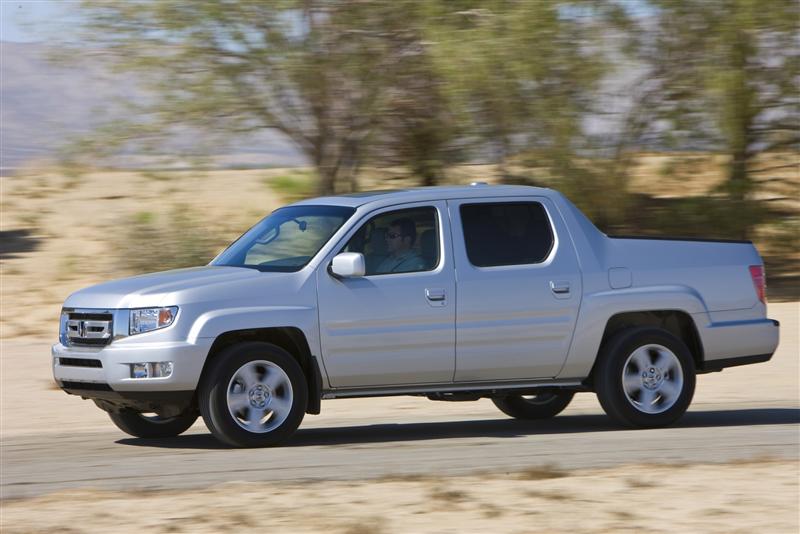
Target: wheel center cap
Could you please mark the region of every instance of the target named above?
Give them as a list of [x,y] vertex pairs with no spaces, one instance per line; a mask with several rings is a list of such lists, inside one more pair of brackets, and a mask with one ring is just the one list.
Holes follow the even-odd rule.
[[663,374],[660,369],[652,367],[642,372],[642,382],[645,388],[650,389],[658,389],[663,382],[664,378]]
[[263,408],[271,401],[271,392],[269,388],[260,384],[251,388],[248,393],[250,404],[254,407]]

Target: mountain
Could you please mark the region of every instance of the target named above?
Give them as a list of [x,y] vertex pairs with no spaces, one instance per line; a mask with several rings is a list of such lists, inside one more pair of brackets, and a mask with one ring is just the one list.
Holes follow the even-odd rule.
[[[106,73],[92,58],[92,53],[88,51],[81,57],[71,59],[68,65],[58,64],[51,60],[55,50],[47,45],[36,43],[0,42],[0,174],[7,174],[33,160],[48,160],[56,157],[58,151],[65,143],[91,131],[92,127],[113,116],[121,117],[120,99],[142,100],[143,96],[132,77]],[[286,138],[277,132],[267,131],[231,143],[236,147],[215,155],[215,161],[221,166],[293,166],[306,164],[304,158]],[[187,130],[177,142],[181,145],[192,145],[193,133]],[[130,160],[119,159],[120,166],[131,166]]]

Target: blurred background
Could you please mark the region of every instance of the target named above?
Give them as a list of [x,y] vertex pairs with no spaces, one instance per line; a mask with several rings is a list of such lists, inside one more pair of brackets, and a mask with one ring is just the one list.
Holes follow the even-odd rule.
[[[1,29],[0,184],[2,188],[0,258],[4,278],[2,324],[5,337],[49,333],[61,302],[74,289],[118,276],[207,263],[217,252],[273,208],[302,197],[362,190],[484,181],[554,187],[564,192],[606,233],[752,239],[765,259],[771,300],[800,300],[800,4],[795,0],[647,0],[548,1],[540,0],[244,1],[190,2],[186,1],[64,2],[3,1],[0,5]],[[42,303],[42,326],[11,314],[15,299],[30,301]]]

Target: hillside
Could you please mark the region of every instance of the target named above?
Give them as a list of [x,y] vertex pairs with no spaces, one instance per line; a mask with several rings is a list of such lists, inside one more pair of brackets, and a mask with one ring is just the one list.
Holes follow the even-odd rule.
[[[145,97],[131,76],[113,75],[103,71],[92,55],[98,52],[87,51],[81,56],[71,58],[68,64],[57,65],[53,60],[54,50],[44,44],[0,42],[0,171],[0,175],[7,175],[34,161],[48,160],[55,157],[59,149],[72,140],[88,132],[99,123],[121,117],[119,101],[126,98],[140,103]],[[213,154],[220,166],[293,166],[303,164],[304,160],[291,143],[278,133],[264,132],[258,135],[237,139],[226,149],[219,154]],[[175,143],[188,146],[193,144],[197,134],[187,129]],[[141,159],[136,159],[136,165],[147,164]]]

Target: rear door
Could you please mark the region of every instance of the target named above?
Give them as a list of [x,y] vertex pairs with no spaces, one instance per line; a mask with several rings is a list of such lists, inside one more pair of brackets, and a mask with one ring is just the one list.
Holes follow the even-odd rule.
[[543,378],[556,376],[565,361],[574,329],[582,293],[582,280],[575,251],[563,221],[552,203],[546,197],[516,197],[479,200],[465,199],[448,202],[453,228],[454,252],[457,275],[456,318],[456,382]]

